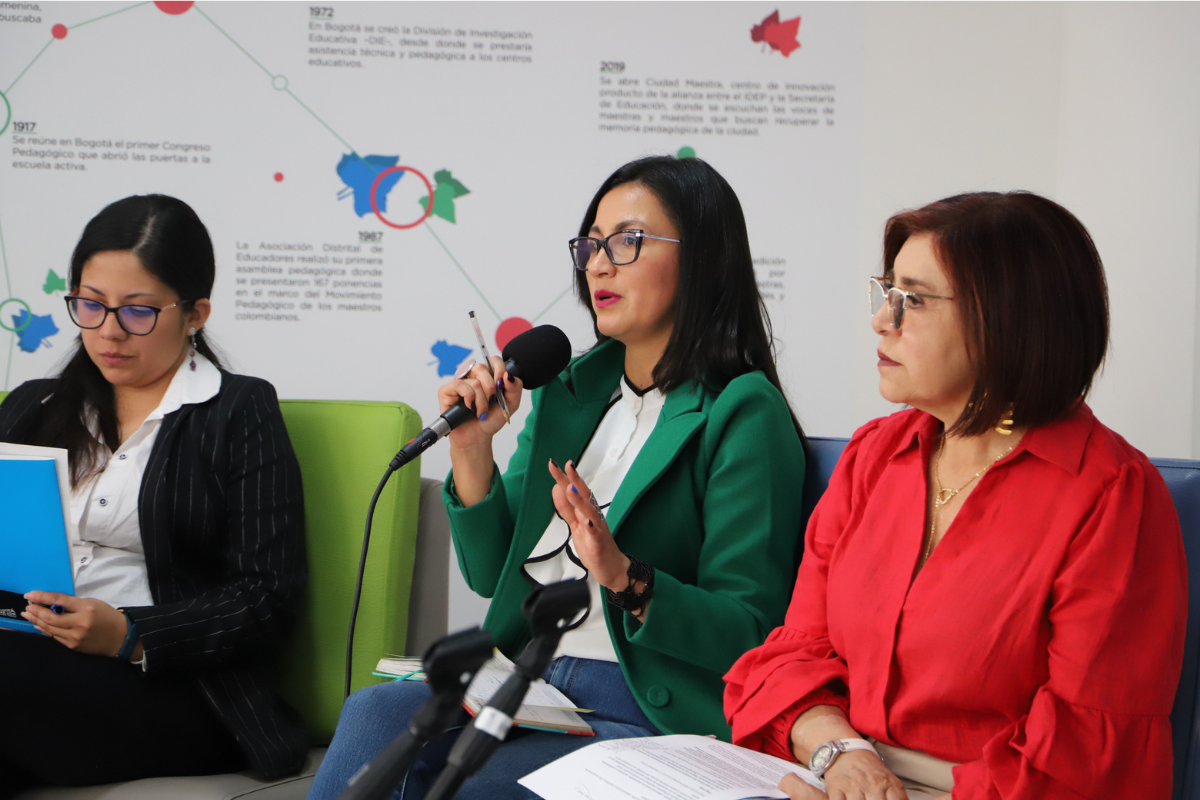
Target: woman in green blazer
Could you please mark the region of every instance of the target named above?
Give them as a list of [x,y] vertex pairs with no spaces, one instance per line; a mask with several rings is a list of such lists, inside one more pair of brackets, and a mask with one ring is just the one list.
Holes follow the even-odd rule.
[[[602,185],[585,214],[579,237],[570,241],[579,298],[592,315],[598,344],[529,398],[533,406],[503,476],[492,458],[492,438],[506,423],[494,399],[502,391],[511,410],[523,401],[521,385],[494,359],[495,380],[483,364],[439,391],[443,411],[463,398],[479,417],[450,433],[452,472],[444,489],[460,569],[471,589],[492,600],[485,624],[502,650],[514,658],[529,638],[520,607],[533,585],[573,578],[588,579],[593,607],[565,637],[545,678],[590,713],[595,738],[514,729],[487,765],[461,789],[461,798],[536,798],[516,780],[573,749],[601,740],[679,732],[731,738],[722,710],[723,675],[743,652],[759,645],[784,616],[794,574],[804,472],[802,435],[779,386],[765,308],[757,289],[741,207],[730,185],[703,160],[653,157],[626,164]],[[364,689],[350,698],[310,797],[335,797],[354,773],[399,734],[429,694],[421,684],[394,683]],[[453,734],[431,744],[398,791],[405,800],[421,798],[445,759]]]

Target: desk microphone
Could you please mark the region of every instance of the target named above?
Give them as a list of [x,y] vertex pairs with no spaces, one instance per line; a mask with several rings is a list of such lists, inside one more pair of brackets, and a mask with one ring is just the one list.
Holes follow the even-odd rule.
[[452,800],[464,782],[483,766],[506,736],[531,683],[542,676],[553,657],[562,636],[576,617],[590,606],[590,594],[586,579],[562,581],[537,588],[525,600],[522,610],[533,638],[514,662],[515,670],[459,736],[449,754],[446,765],[427,794],[427,800]]
[[425,745],[452,725],[462,711],[463,696],[477,671],[493,655],[493,642],[490,633],[476,628],[443,637],[431,646],[423,657],[422,665],[433,695],[410,719],[408,728],[377,756],[351,777],[339,800],[384,800],[392,795],[411,766],[418,760]]

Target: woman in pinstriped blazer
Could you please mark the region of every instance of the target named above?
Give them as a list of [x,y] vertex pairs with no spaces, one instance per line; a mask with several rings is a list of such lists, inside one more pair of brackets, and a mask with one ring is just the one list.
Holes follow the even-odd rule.
[[[193,209],[175,198],[151,195],[126,198],[105,208],[88,225],[72,257],[68,309],[81,331],[80,343],[58,378],[24,383],[0,407],[0,441],[63,447],[71,453],[71,512],[80,530],[71,548],[77,596],[30,592],[24,617],[46,635],[0,632],[0,679],[7,688],[0,737],[23,744],[0,752],[0,796],[27,781],[82,786],[154,776],[224,772],[249,767],[270,778],[299,770],[307,750],[302,721],[271,690],[270,661],[291,621],[306,578],[303,507],[299,469],[270,383],[225,372],[203,335],[215,269],[211,240]],[[65,614],[50,613],[50,604],[65,606]]]

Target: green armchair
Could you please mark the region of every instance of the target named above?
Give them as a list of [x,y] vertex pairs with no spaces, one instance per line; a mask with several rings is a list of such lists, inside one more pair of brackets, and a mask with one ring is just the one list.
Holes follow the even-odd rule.
[[[330,742],[342,707],[346,637],[368,503],[390,459],[423,427],[415,411],[400,403],[283,400],[280,405],[303,476],[310,581],[302,610],[280,665],[280,690],[286,700],[304,716],[316,746]],[[378,501],[355,638],[352,690],[380,682],[371,675],[381,654],[405,654],[410,594],[416,545],[420,480],[419,464],[395,473]]]

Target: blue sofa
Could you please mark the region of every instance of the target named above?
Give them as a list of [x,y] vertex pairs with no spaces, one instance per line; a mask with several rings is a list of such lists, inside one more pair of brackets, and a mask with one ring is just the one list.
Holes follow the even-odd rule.
[[[1200,580],[1195,576],[1200,576],[1200,461],[1165,459],[1152,459],[1168,485],[1180,519],[1187,558],[1189,577],[1189,610],[1183,668],[1171,716],[1174,746],[1174,800],[1200,800],[1200,710],[1197,706],[1200,677]],[[827,487],[834,468],[848,440],[839,438],[809,438],[810,449],[804,489],[804,509],[812,510]]]

